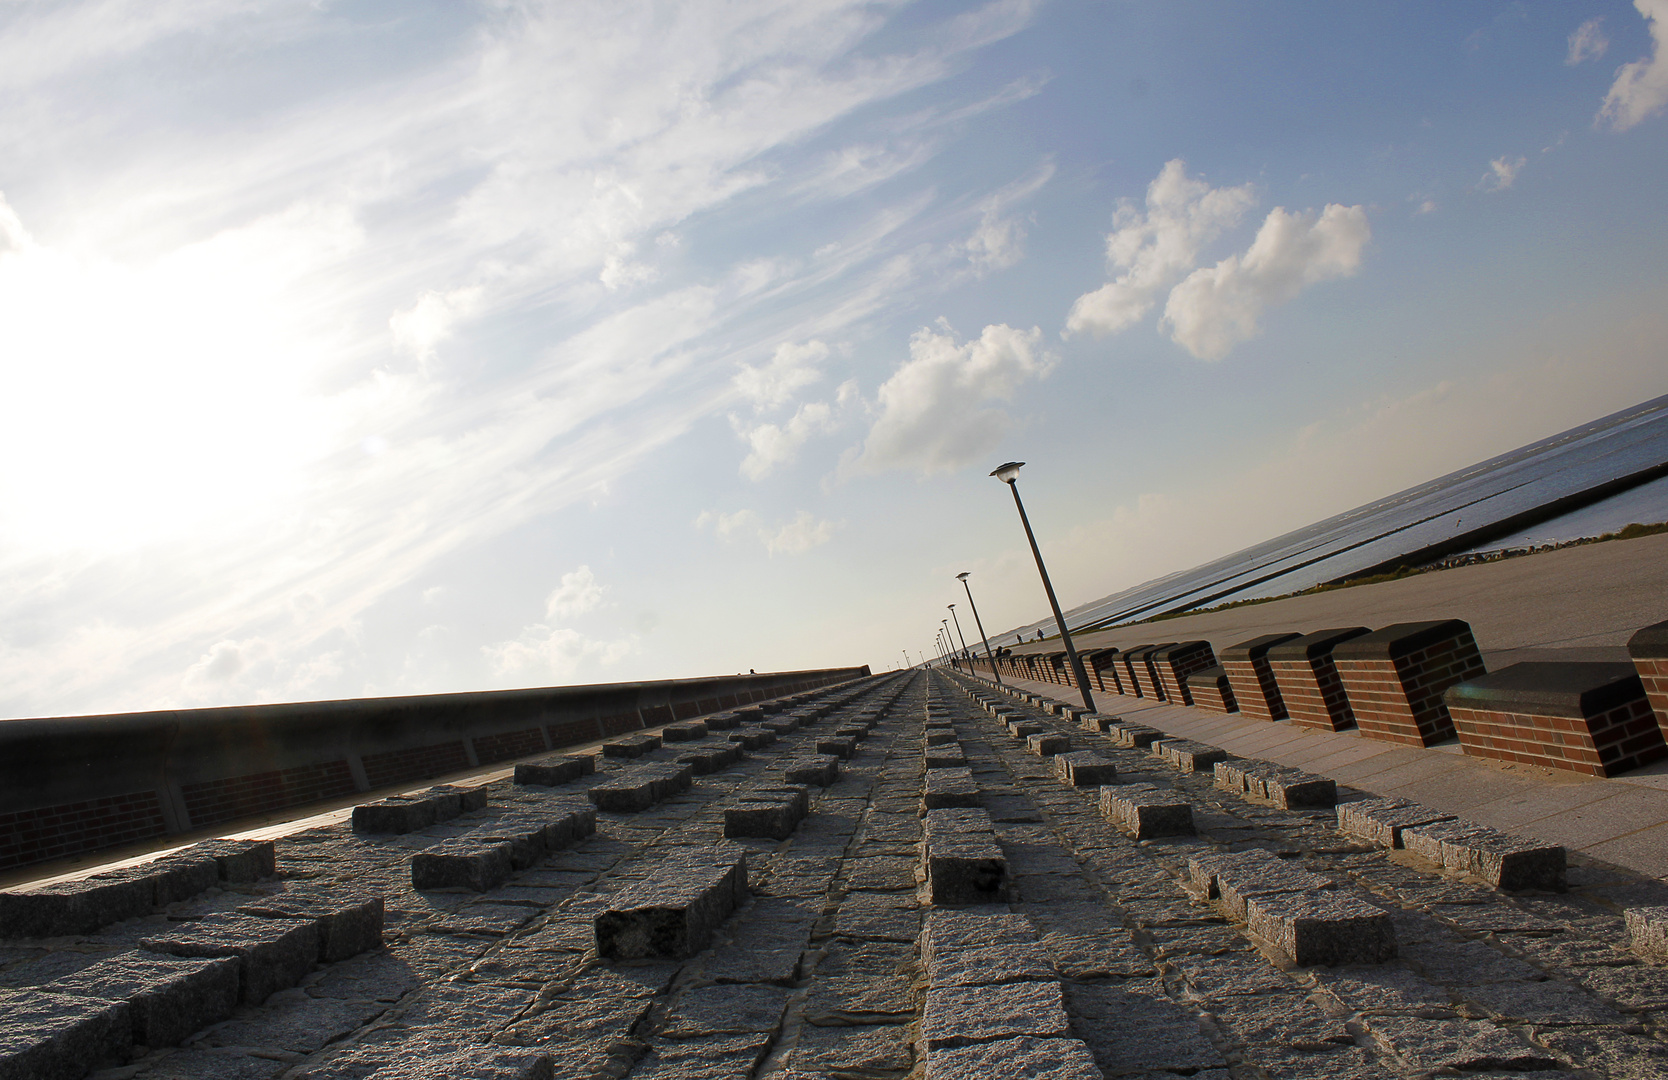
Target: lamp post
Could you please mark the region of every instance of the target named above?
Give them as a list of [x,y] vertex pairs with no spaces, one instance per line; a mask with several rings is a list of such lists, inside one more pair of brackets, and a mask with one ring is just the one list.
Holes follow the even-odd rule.
[[953,668],[955,665],[955,643],[953,638],[950,633],[949,625],[947,619],[941,619],[942,630],[947,647],[948,657]]
[[966,645],[965,638],[960,629],[959,624],[959,619],[954,613],[955,604],[952,603],[947,606],[951,613],[951,617],[954,622],[957,636],[960,640],[961,646],[961,652],[964,658],[970,662],[970,671],[972,657]]
[[957,575],[958,580],[963,584],[976,621],[976,625],[987,656],[987,661],[990,665],[993,677],[997,684],[1001,685],[1000,675],[995,664],[993,655],[986,636],[967,582],[970,572],[964,572]]
[[1088,680],[1080,658],[1074,646],[1047,573],[1040,552],[1017,489],[1017,475],[1024,462],[1008,462],[993,470],[991,475],[1001,480],[1009,486],[1023,524],[1059,630],[1085,705],[1091,712],[1095,711]]

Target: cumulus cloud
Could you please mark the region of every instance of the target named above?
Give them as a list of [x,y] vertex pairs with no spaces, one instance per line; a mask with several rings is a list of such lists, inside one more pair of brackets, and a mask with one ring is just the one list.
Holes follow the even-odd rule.
[[1291,213],[1278,206],[1269,213],[1248,251],[1191,273],[1169,296],[1161,324],[1175,341],[1200,359],[1219,360],[1235,345],[1258,334],[1258,321],[1264,309],[1291,300],[1310,284],[1354,275],[1371,232],[1364,207],[1328,204],[1321,213]]
[[1668,0],[1634,0],[1636,8],[1648,22],[1652,43],[1651,55],[1621,66],[1595,121],[1618,131],[1626,130],[1658,112],[1668,103],[1668,49]]
[[793,519],[774,526],[765,526],[757,512],[744,509],[730,514],[713,511],[703,511],[695,521],[696,529],[702,529],[711,526],[717,538],[728,541],[744,538],[756,538],[772,557],[778,553],[800,554],[829,541],[838,525],[833,521],[819,520],[809,511],[799,510]]
[[396,345],[412,354],[422,363],[433,359],[438,344],[451,335],[455,326],[478,308],[483,294],[481,286],[468,286],[446,292],[425,291],[410,308],[395,313],[389,320],[390,332]]
[[594,610],[601,604],[608,587],[598,582],[588,565],[581,565],[577,570],[563,574],[560,584],[548,597],[546,603],[546,618],[567,618]]
[[186,671],[182,681],[185,690],[194,696],[212,695],[215,691],[242,678],[258,665],[272,660],[274,653],[271,643],[263,639],[229,640],[216,642]]
[[734,387],[752,403],[758,412],[788,403],[800,389],[815,382],[821,377],[820,366],[830,354],[830,348],[820,340],[811,340],[801,344],[781,343],[774,351],[770,360],[759,366],[742,365],[733,380]]
[[593,639],[571,629],[535,624],[526,628],[517,639],[483,646],[482,650],[495,676],[517,680],[548,679],[555,684],[572,683],[588,672],[614,664],[628,656],[636,645],[634,636],[612,641]]
[[861,471],[911,469],[926,475],[958,469],[992,449],[1012,424],[1006,412],[987,403],[1010,400],[1023,382],[1046,376],[1057,360],[1039,347],[1040,328],[1024,331],[1002,324],[986,326],[978,339],[959,344],[952,330],[941,320],[938,330],[923,327],[910,338],[910,356],[878,390],[878,415],[853,463]]
[[1565,63],[1572,66],[1601,57],[1607,50],[1609,42],[1602,30],[1602,17],[1595,17],[1587,20],[1568,36],[1568,50]]
[[834,402],[811,402],[801,405],[791,417],[781,423],[746,424],[732,414],[731,421],[737,432],[749,444],[750,450],[741,465],[741,472],[753,481],[761,480],[780,466],[792,463],[803,445],[815,436],[833,432],[841,425],[849,405],[857,399],[856,381],[848,381],[838,388]]
[[1114,229],[1106,239],[1107,262],[1116,276],[1105,285],[1076,299],[1067,319],[1066,334],[1086,332],[1099,336],[1120,332],[1142,319],[1154,306],[1159,295],[1196,266],[1201,248],[1238,222],[1255,201],[1252,185],[1217,189],[1200,179],[1187,177],[1182,159],[1168,161],[1148,188],[1144,214],[1129,200],[1122,200],[1113,218]]
[[1514,159],[1503,156],[1490,161],[1490,171],[1480,179],[1477,186],[1479,190],[1491,193],[1507,190],[1513,185],[1518,174],[1526,163],[1526,158],[1520,156]]

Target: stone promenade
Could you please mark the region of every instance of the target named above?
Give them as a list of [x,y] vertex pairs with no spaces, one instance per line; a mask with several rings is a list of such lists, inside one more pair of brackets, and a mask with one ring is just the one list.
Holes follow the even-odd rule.
[[[1646,1079],[1668,1076],[1668,966],[1660,953],[1663,883],[1586,856],[1503,840],[1446,816],[1365,801],[1327,806],[1330,784],[1128,723],[1058,715],[955,675],[914,671],[803,695],[733,728],[693,723],[595,755],[555,755],[479,787],[417,791],[347,819],[276,835],[266,865],[258,842],[188,850],[170,862],[113,875],[97,903],[1,897],[0,1012],[0,1079],[96,1076],[104,1080],[619,1077],[942,1078],[1407,1078],[1431,1076]],[[1477,857],[1443,868],[1445,850]]]

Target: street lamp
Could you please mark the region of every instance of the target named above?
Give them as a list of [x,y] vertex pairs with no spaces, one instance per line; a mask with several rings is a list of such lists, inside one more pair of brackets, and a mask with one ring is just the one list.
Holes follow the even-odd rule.
[[961,646],[961,650],[963,657],[971,661],[972,657],[967,648],[964,636],[960,630],[959,625],[959,619],[954,613],[955,604],[952,603],[947,606],[951,613],[951,617],[954,622],[957,636],[960,640]]
[[947,646],[947,652],[952,666],[955,666],[955,645],[954,640],[950,633],[949,625],[947,619],[941,619],[941,624],[945,641]]
[[967,582],[970,572],[964,572],[957,575],[958,580],[962,582],[976,621],[976,626],[979,631],[992,672],[993,677],[998,685],[1002,684],[997,667],[980,619]]
[[1095,709],[1087,677],[1080,658],[1074,646],[1047,573],[1039,549],[1017,490],[1017,475],[1024,462],[1007,462],[990,473],[1009,486],[1023,524],[1069,659],[1086,707],[1093,713]]

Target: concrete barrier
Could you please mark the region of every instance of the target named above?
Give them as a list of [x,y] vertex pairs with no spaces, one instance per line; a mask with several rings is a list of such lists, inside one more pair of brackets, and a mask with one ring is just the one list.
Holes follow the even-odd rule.
[[868,676],[864,667],[694,679],[0,721],[0,870],[37,863],[468,769]]

